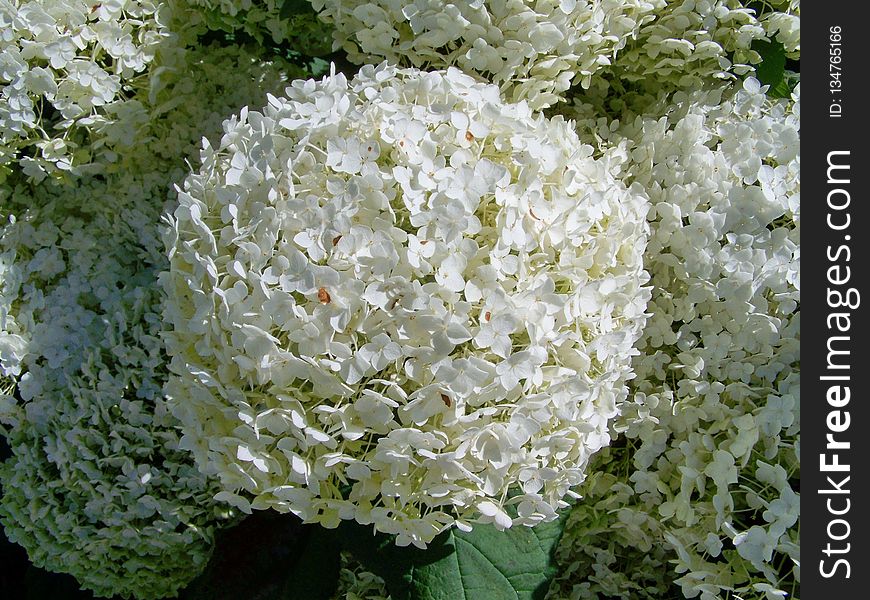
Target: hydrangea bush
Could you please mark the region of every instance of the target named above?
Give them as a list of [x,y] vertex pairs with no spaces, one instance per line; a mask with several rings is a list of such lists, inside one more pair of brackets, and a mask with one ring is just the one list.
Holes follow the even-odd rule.
[[33,563],[53,571],[70,573],[95,594],[158,598],[174,595],[203,569],[212,551],[214,528],[234,522],[232,507],[214,499],[220,488],[197,470],[191,455],[179,447],[178,423],[168,410],[163,392],[168,363],[161,340],[163,298],[156,278],[165,261],[158,232],[158,217],[168,198],[172,179],[180,182],[204,134],[219,140],[223,117],[247,104],[265,102],[267,90],[279,91],[299,69],[279,60],[266,61],[243,48],[214,48],[192,51],[176,50],[173,64],[164,63],[161,79],[152,82],[150,99],[141,99],[150,120],[136,125],[142,144],[133,152],[119,154],[114,171],[103,177],[80,177],[75,185],[47,184],[36,187],[11,179],[2,200],[5,223],[0,244],[0,371],[4,384],[0,398],[0,422],[13,455],[0,466],[0,516],[9,539],[25,547]]
[[160,327],[158,288],[148,283],[157,275],[149,262],[160,263],[152,220],[135,208],[119,211],[110,203],[117,191],[96,183],[79,187],[76,199],[66,190],[42,189],[38,199],[43,206],[2,229],[4,273],[0,310],[8,314],[2,346],[12,349],[12,360],[1,361],[6,375],[17,376],[19,401],[9,395],[4,396],[0,419],[13,456],[0,466],[3,489],[0,514],[8,538],[27,548],[33,564],[74,575],[82,585],[101,595],[134,594],[141,599],[169,596],[203,569],[211,551],[212,527],[231,513],[213,500],[216,490],[195,467],[188,454],[178,449],[178,433],[161,392],[166,363],[158,336]]
[[566,566],[560,589],[572,598],[660,598],[673,581],[687,598],[757,597],[769,600],[796,595],[799,578],[799,348],[800,230],[799,87],[791,100],[769,101],[755,79],[747,79],[735,94],[711,91],[665,97],[671,114],[659,119],[629,118],[622,124],[587,119],[581,126],[629,182],[642,183],[649,192],[651,236],[645,262],[654,284],[650,318],[641,340],[631,400],[625,404],[614,429],[628,437],[626,443],[605,453],[582,490],[588,500],[574,510],[561,551]]
[[[368,65],[349,83],[342,74],[292,84],[285,99],[272,97],[263,112],[245,112],[227,122],[219,147],[204,146],[201,171],[186,180],[166,242],[172,264],[166,279],[169,352],[173,355],[173,410],[185,425],[185,446],[193,450],[204,472],[220,476],[225,498],[243,510],[273,507],[328,526],[350,517],[422,547],[447,526],[475,521],[529,525],[554,518],[571,486],[582,481],[587,458],[607,442],[607,424],[625,394],[624,384],[649,295],[641,258],[645,240],[645,197],[615,181],[564,120],[535,117],[526,106],[502,103],[496,86],[483,85],[456,70],[429,73]],[[506,502],[519,506],[513,520],[503,508]],[[520,485],[523,493],[506,500],[511,485]]]
[[166,26],[168,4],[149,0],[112,0],[95,3],[88,0],[3,0],[0,4],[0,78],[0,178],[18,162],[27,175],[40,179],[50,172],[69,171],[80,164],[90,164],[94,150],[89,133],[98,131],[114,118],[122,119],[135,105],[125,106],[125,89],[131,80],[143,72],[154,58],[157,49],[171,33]]
[[[570,509],[548,598],[677,598],[775,600],[799,596],[800,85],[800,0],[471,0],[310,0],[0,0],[0,431],[9,450],[0,464],[0,523],[38,566],[69,574],[99,596],[158,598],[179,594],[210,560],[215,532],[257,509],[276,508],[293,536],[275,557],[302,556],[289,571],[295,593],[323,570],[335,600],[476,593],[469,580],[487,588],[487,568],[516,589],[543,590],[553,565],[509,574],[515,540],[536,540],[547,557]],[[337,65],[320,82],[309,78],[318,65],[295,65],[331,50]],[[450,545],[476,548],[481,558],[461,566],[442,555]],[[392,558],[369,562],[365,542]],[[233,561],[224,555],[200,579]]]
[[350,59],[360,63],[383,59],[396,63],[407,63],[418,68],[455,66],[500,85],[509,101],[527,100],[535,109],[550,106],[576,81],[588,86],[592,74],[611,62],[613,56],[648,18],[655,6],[665,3],[640,0],[605,0],[598,2],[583,0],[477,0],[470,2],[452,2],[444,0],[412,0],[408,2],[381,0],[311,0],[322,18],[335,25],[336,43],[346,50]]

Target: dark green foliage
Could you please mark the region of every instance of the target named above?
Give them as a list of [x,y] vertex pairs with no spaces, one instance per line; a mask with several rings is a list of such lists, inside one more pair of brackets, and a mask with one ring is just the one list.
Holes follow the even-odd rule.
[[281,7],[280,13],[279,13],[282,18],[289,18],[293,16],[305,14],[316,14],[309,0],[285,0]]
[[371,528],[345,522],[336,532],[344,549],[348,551],[369,570],[383,578],[393,600],[506,600],[539,600],[544,598],[556,568],[553,558],[555,548],[561,536],[565,520],[564,516],[558,520],[531,528],[518,525],[506,531],[498,531],[491,525],[476,525],[469,534],[453,529],[440,535],[424,551],[413,547],[401,548],[396,546],[391,538],[382,534],[372,535]]
[[774,40],[769,42],[761,41],[754,42],[753,47],[762,57],[761,63],[756,66],[755,76],[761,84],[769,86],[768,95],[774,98],[788,98],[799,80],[799,74],[786,69],[787,59],[784,47],[780,42]]

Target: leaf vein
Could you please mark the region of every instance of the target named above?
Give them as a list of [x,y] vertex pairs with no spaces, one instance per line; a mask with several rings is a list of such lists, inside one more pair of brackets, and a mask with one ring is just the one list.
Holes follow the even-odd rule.
[[[492,561],[484,552],[473,543],[466,539],[457,537],[456,539],[463,542],[472,548],[490,564],[494,569],[507,583],[514,593],[516,598],[519,599],[519,595],[517,590],[511,581],[510,577],[507,575],[496,565]],[[463,586],[463,594],[464,592],[464,584]]]

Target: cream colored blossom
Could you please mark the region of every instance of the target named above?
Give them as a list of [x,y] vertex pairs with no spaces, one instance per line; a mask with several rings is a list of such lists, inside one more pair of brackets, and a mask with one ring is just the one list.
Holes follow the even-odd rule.
[[[225,123],[225,134],[218,147],[204,146],[201,170],[187,179],[165,239],[172,267],[165,277],[173,411],[184,424],[183,446],[193,451],[203,472],[220,476],[226,499],[245,511],[272,507],[329,526],[351,518],[421,547],[457,520],[530,525],[554,518],[570,488],[584,479],[586,462],[607,440],[607,425],[624,395],[633,343],[644,321],[647,293],[641,260],[646,234],[644,196],[617,183],[562,120],[534,116],[525,104],[503,104],[497,87],[481,84],[457,70],[425,72],[366,66],[353,81],[334,74],[320,81],[297,81],[259,112],[245,110]],[[534,508],[513,520],[506,515],[505,502]],[[508,501],[505,494],[515,484],[522,492]]]

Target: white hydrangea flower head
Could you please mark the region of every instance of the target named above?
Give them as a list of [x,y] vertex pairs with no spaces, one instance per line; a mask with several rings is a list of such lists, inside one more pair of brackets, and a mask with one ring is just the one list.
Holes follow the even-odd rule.
[[167,3],[150,0],[110,0],[103,2],[84,0],[3,0],[0,4],[0,79],[0,173],[18,162],[27,176],[40,179],[50,172],[69,171],[91,159],[86,132],[104,121],[113,108],[125,102],[124,87],[153,61],[158,47],[171,35],[167,28]]
[[750,47],[753,40],[764,38],[764,29],[757,21],[754,11],[738,0],[713,0],[701,2],[688,2],[667,0],[658,5],[654,18],[643,24],[618,57],[615,70],[619,76],[632,80],[643,79],[652,82],[671,82],[685,89],[705,77],[727,77],[728,70],[740,76],[751,70],[750,63],[758,63],[759,57]]
[[535,110],[553,105],[574,82],[588,87],[591,76],[613,60],[614,56],[656,7],[664,5],[664,0],[480,0],[456,2],[445,0],[311,0],[320,17],[336,25],[336,44],[346,50],[351,60],[360,63],[383,59],[396,63],[407,63],[418,68],[458,66],[464,71],[500,85],[510,101],[527,100]]
[[[606,585],[622,581],[623,590],[636,590],[635,581],[662,584],[655,571],[675,560],[677,567],[669,579],[688,597],[715,598],[729,593],[766,598],[782,597],[799,578],[799,477],[800,185],[800,86],[788,100],[771,100],[756,80],[750,78],[732,87],[668,95],[662,100],[671,110],[654,110],[664,118],[629,117],[622,124],[592,119],[581,123],[582,137],[595,138],[604,157],[627,182],[641,183],[649,192],[651,233],[645,261],[654,285],[649,318],[641,340],[632,393],[613,429],[628,436],[621,459],[598,463],[603,468],[621,469],[631,459],[630,488],[618,502],[603,496],[596,511],[584,506],[565,538],[573,549],[593,558],[594,568],[580,560],[576,564],[596,573],[596,582],[579,597],[594,598],[607,592]],[[659,547],[646,555],[658,562],[641,561],[637,576],[610,575],[613,564],[626,565],[626,560],[605,561],[604,556],[624,556],[651,544]],[[614,514],[613,523],[594,522],[604,513]],[[784,576],[784,561],[794,572]]]
[[[608,441],[607,424],[617,413],[649,296],[641,259],[647,235],[645,196],[620,184],[578,139],[569,122],[534,115],[526,104],[503,103],[496,86],[482,84],[455,69],[429,73],[385,65],[364,67],[351,82],[341,74],[294,83],[259,112],[245,110],[226,122],[220,145],[204,144],[201,170],[187,178],[165,238],[172,268],[165,275],[172,410],[184,424],[183,446],[193,451],[202,471],[220,477],[224,490],[219,496],[244,510],[272,508],[329,526],[351,518],[421,547],[449,526],[491,521],[502,528],[554,519],[571,487],[583,481],[587,459]],[[516,518],[505,510],[516,504]]]
[[219,141],[223,119],[247,104],[265,102],[268,90],[279,92],[299,69],[281,60],[269,60],[238,47],[206,48],[164,54],[160,72],[152,78],[149,97],[138,97],[147,119],[136,126],[140,141],[135,153],[119,155],[115,169],[98,178],[83,176],[66,186],[47,180],[34,188],[13,177],[0,190],[0,210],[5,222],[0,243],[0,421],[13,455],[0,468],[5,493],[0,509],[8,537],[25,548],[35,564],[72,575],[97,594],[155,598],[173,595],[199,573],[211,554],[214,529],[229,523],[230,507],[213,499],[221,489],[198,471],[190,453],[179,448],[178,421],[172,417],[162,393],[168,361],[160,341],[162,293],[155,276],[166,260],[158,234],[158,220],[173,182],[184,178],[203,137]]
[[81,194],[88,199],[76,212],[67,208],[75,202],[63,188],[35,192],[43,209],[32,209],[2,230],[2,253],[8,260],[0,290],[2,312],[16,316],[15,331],[8,330],[8,320],[0,337],[0,365],[5,373],[16,374],[17,395],[4,394],[0,413],[1,428],[13,455],[0,466],[3,492],[0,515],[7,537],[27,549],[32,564],[74,576],[80,584],[101,596],[121,595],[155,599],[173,594],[203,569],[211,553],[214,528],[233,512],[215,500],[216,486],[197,470],[188,453],[180,450],[177,423],[167,408],[161,392],[167,363],[159,337],[161,305],[155,267],[142,268],[142,258],[149,255],[158,262],[156,230],[145,213],[94,200],[118,192],[101,183],[82,187]]
[[[788,2],[756,3],[734,0],[714,0],[702,2],[667,1],[656,3],[656,8],[616,54],[611,63],[594,74],[585,89],[573,91],[573,99],[594,106],[596,115],[608,114],[617,120],[629,112],[651,116],[656,109],[660,111],[656,116],[663,116],[670,106],[659,101],[663,94],[672,94],[678,91],[689,92],[723,86],[750,75],[762,59],[753,43],[775,39],[783,43],[789,58],[799,59],[799,6]],[[560,112],[572,113],[570,109],[559,108]]]

